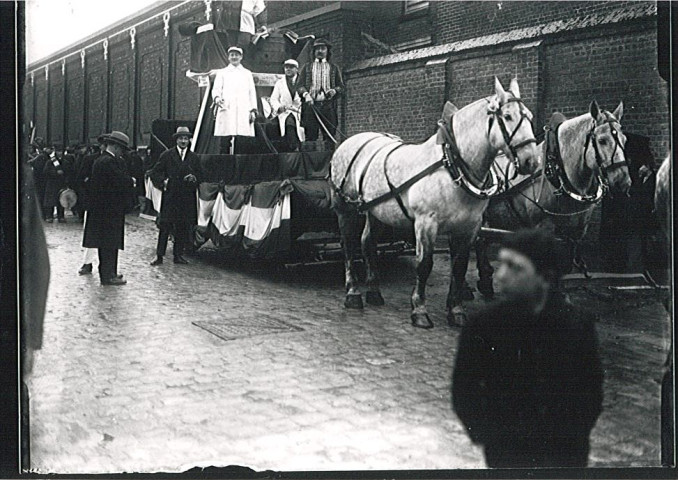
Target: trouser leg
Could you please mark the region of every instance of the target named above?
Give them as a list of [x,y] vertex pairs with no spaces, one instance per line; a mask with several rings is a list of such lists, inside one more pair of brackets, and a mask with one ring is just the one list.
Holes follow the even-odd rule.
[[163,257],[166,253],[167,246],[169,235],[169,228],[162,226],[164,227],[160,227],[156,253],[158,257]]
[[116,276],[115,272],[117,260],[117,249],[100,248],[98,249],[99,263],[99,275],[102,282],[110,280]]
[[232,136],[222,136],[224,137],[220,137],[220,154],[229,154],[231,148]]
[[62,219],[64,218],[64,213],[65,215],[64,208],[59,202],[56,206],[57,216],[57,218]]
[[311,105],[305,103],[302,110],[302,123],[305,128],[305,135],[307,141],[315,141],[318,139],[319,131],[319,125],[317,121],[316,117]]
[[179,222],[175,224],[175,232],[173,248],[173,253],[175,257],[183,255],[188,241],[188,225],[183,222]]
[[93,248],[84,248],[83,255],[83,265],[85,265],[92,264],[97,257],[97,250]]
[[300,142],[297,131],[296,119],[290,114],[285,121],[285,139],[288,146],[292,151],[297,151],[299,147]]

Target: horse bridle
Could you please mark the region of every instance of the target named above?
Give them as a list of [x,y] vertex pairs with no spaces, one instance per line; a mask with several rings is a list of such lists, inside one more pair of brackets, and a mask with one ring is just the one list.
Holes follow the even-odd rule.
[[[603,175],[598,175],[600,181],[607,188],[609,188],[609,180],[608,176],[610,172],[619,168],[629,167],[624,154],[624,161],[614,163],[615,154],[618,147],[625,154],[624,148],[619,139],[618,130],[613,124],[619,122],[605,112],[606,121],[599,123],[594,118],[591,128],[587,134],[583,154],[585,160],[589,145],[593,145],[596,163],[600,171]],[[609,164],[605,165],[604,160],[598,148],[595,130],[605,124],[610,124],[610,132],[615,142],[614,150],[611,155]]]
[[[521,98],[515,97],[511,97],[505,101],[503,105],[500,105],[497,109],[488,111],[488,114],[492,115],[488,122],[488,137],[492,127],[495,116],[499,126],[505,143],[511,154],[511,159],[517,173],[519,166],[517,151],[521,148],[532,143],[538,144],[536,138],[532,137],[521,142],[516,145],[512,145],[511,143],[514,137],[522,125],[523,121],[527,120],[530,124],[532,123],[525,111],[526,107]],[[525,107],[519,109],[520,113],[520,120],[511,134],[509,135],[508,130],[504,121],[502,111],[503,106],[511,102],[515,102],[519,103],[521,107]]]

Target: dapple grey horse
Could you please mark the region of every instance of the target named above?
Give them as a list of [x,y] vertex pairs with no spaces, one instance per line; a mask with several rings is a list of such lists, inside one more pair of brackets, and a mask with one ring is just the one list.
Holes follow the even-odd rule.
[[531,122],[532,114],[521,100],[517,79],[512,80],[508,92],[495,77],[495,95],[475,101],[459,110],[447,101],[437,133],[422,144],[410,145],[391,135],[370,132],[352,136],[339,146],[331,161],[331,182],[334,187],[333,205],[338,217],[345,259],[346,308],[363,308],[353,264],[358,235],[358,210],[366,212],[366,221],[362,236],[362,249],[367,268],[367,303],[381,306],[384,302],[380,291],[376,267],[376,243],[373,232],[382,224],[414,232],[416,242],[417,280],[411,299],[412,308],[411,319],[414,327],[433,328],[425,304],[425,287],[433,265],[434,242],[439,234],[449,234],[450,253],[453,265],[447,304],[449,321],[453,321],[455,315],[464,316],[460,289],[464,278],[458,276],[455,261],[458,252],[463,251],[475,237],[481,225],[483,213],[496,186],[496,179],[488,172],[499,150],[503,150],[521,173],[531,173],[538,167],[538,154]]

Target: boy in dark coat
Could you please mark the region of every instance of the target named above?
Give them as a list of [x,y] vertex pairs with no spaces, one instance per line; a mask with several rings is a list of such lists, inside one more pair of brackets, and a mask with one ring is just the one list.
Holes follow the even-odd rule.
[[557,288],[566,260],[560,261],[557,246],[553,238],[538,230],[527,230],[515,234],[499,252],[500,266],[495,277],[506,300],[495,303],[470,319],[469,325],[462,329],[452,381],[453,408],[467,430],[472,441],[483,446],[488,467],[585,467],[588,461],[590,432],[602,410],[603,390],[603,375],[599,359],[596,333],[592,320],[571,306]]
[[192,135],[187,127],[178,127],[176,132],[173,136],[176,142],[176,147],[167,150],[159,157],[158,161],[148,173],[149,177],[155,186],[163,190],[158,222],[160,231],[157,246],[157,257],[150,265],[155,266],[162,264],[166,251],[169,235],[172,231],[174,238],[173,254],[175,264],[188,264],[183,255],[189,244],[189,237],[192,226],[197,223],[197,205],[196,192],[201,174],[200,158],[188,148]]
[[129,149],[129,138],[122,132],[114,131],[109,134],[103,135],[102,139],[106,149],[93,165],[89,191],[90,195],[87,218],[85,224],[83,246],[87,248],[97,248],[99,259],[99,272],[102,285],[123,285],[127,282],[117,274],[118,250],[124,249],[124,228],[126,207],[136,182],[127,172],[123,152]]

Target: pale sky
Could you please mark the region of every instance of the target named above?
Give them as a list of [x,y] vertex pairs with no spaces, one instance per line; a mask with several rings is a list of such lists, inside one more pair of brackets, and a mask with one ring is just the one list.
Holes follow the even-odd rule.
[[[143,9],[157,0],[25,0],[26,14],[26,64],[28,65],[77,42],[83,38],[108,26],[123,18]],[[175,2],[169,1],[170,5]]]

